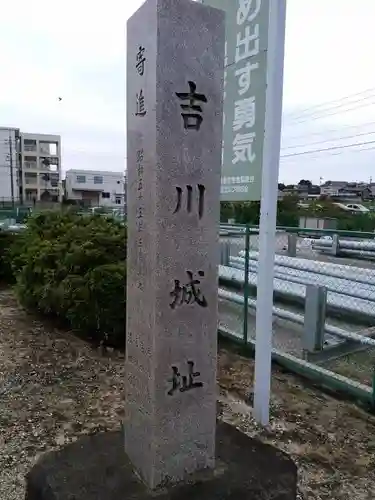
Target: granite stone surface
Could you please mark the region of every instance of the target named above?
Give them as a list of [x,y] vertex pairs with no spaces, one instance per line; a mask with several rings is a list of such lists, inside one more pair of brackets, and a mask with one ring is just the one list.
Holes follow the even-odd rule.
[[218,423],[216,437],[217,458],[215,470],[205,474],[194,474],[184,481],[173,486],[167,485],[157,490],[150,491],[134,471],[131,462],[124,452],[122,432],[110,432],[81,437],[76,443],[65,446],[61,450],[44,455],[31,470],[26,479],[26,500],[152,500],[295,500],[297,488],[297,468],[293,461],[285,454],[279,450],[247,436],[226,423]]
[[215,454],[217,315],[218,247],[221,161],[224,40],[224,12],[189,0],[147,0],[127,23],[127,104],[128,234],[126,385],[125,451],[146,483],[153,488],[167,480],[176,481],[197,470],[213,467]]

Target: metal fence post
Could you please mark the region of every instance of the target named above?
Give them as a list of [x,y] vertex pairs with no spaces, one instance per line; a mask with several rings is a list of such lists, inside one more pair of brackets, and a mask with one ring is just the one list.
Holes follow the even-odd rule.
[[326,287],[308,284],[306,287],[305,312],[303,338],[303,350],[308,352],[321,351],[323,348],[324,341],[325,323],[326,313],[327,291]]
[[243,341],[246,346],[248,339],[248,312],[249,290],[249,262],[250,240],[250,229],[249,225],[246,225],[245,238],[245,253],[244,276],[244,299],[243,322]]
[[220,245],[220,261],[221,265],[228,266],[229,266],[230,256],[230,242],[228,241],[222,241]]
[[296,257],[297,251],[297,234],[293,233],[289,233],[288,236],[287,255],[290,257]]
[[334,234],[332,238],[332,253],[335,257],[336,256],[339,254],[339,247],[340,249],[339,240],[339,236],[338,234]]

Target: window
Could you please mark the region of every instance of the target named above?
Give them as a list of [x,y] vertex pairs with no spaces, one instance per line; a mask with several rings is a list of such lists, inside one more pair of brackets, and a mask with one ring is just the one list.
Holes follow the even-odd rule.
[[94,184],[103,184],[103,177],[101,176],[94,176]]
[[53,156],[57,156],[57,148],[58,144],[54,142],[44,141],[39,141],[39,150],[41,154],[51,155]]
[[111,198],[110,197],[110,193],[108,192],[102,192],[102,198],[107,199]]
[[36,140],[32,140],[26,139],[24,141],[24,151],[35,152],[36,152]]
[[84,175],[77,175],[76,178],[77,183],[86,183],[86,176]]
[[115,202],[115,204],[120,205],[121,205],[121,201],[122,201],[121,197],[116,196]]

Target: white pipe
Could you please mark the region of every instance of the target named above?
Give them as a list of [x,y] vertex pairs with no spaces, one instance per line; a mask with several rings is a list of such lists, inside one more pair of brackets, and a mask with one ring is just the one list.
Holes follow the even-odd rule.
[[[278,278],[295,283],[304,284],[312,284],[324,286],[329,290],[341,294],[368,300],[375,301],[375,286],[360,284],[353,287],[353,281],[345,279],[335,278],[307,271],[294,269],[281,266],[275,265],[275,276]],[[230,265],[239,269],[244,269],[244,265],[245,259],[241,257],[230,257]],[[256,272],[258,266],[256,261],[250,261],[249,266],[251,270]]]
[[[366,269],[350,266],[317,261],[313,261],[309,259],[290,257],[280,255],[275,255],[275,264],[295,269],[308,271],[338,278],[345,278],[355,282],[359,282],[361,283],[375,285],[375,270],[371,269]],[[259,252],[253,251],[249,251],[249,259],[257,261],[258,259]],[[245,251],[240,251],[239,254],[241,257],[245,257]]]
[[346,249],[340,250],[342,249],[338,250],[344,255],[353,256],[361,256],[366,257],[375,258],[375,251],[359,250],[350,249]]
[[[327,305],[332,308],[334,308],[358,315],[364,315],[368,318],[375,318],[375,310],[374,303],[367,300],[350,298],[335,292],[328,291],[327,296]],[[273,290],[285,297],[305,301],[306,286],[300,284],[290,283],[286,283],[278,278],[274,278]],[[219,278],[244,285],[244,271],[220,265],[219,268]],[[257,273],[251,272],[249,274],[249,282],[250,286],[257,287]]]
[[[365,345],[375,346],[375,339],[357,334],[326,323],[325,326],[325,332],[337,337],[343,338],[344,339],[358,342]],[[278,308],[274,306],[272,310],[273,315],[281,319],[287,320],[304,326],[304,316],[284,309]],[[244,301],[243,296],[220,288],[218,292],[220,298],[243,306]],[[248,308],[256,310],[256,300],[249,298]]]
[[[375,252],[363,250],[343,249],[339,248],[339,252],[340,256],[347,256],[356,258],[361,257],[365,258],[374,259],[375,257]],[[329,251],[329,248],[318,246],[314,246],[314,250],[323,251],[323,252],[328,251]]]
[[[375,251],[375,241],[367,239],[367,240],[356,241],[340,239],[339,244],[340,248],[346,249],[369,250]],[[313,246],[314,247],[316,245],[324,247],[332,247],[332,240],[321,238],[308,238]],[[221,229],[228,231],[235,232],[245,232],[245,227],[227,226],[221,226]],[[284,233],[287,238],[288,231],[280,230],[276,233]],[[258,228],[250,228],[250,232],[259,232]],[[303,228],[300,229],[303,231]],[[375,239],[375,233],[374,236]]]
[[[340,249],[364,250],[375,251],[375,242],[369,240],[359,241],[343,240],[339,239],[339,245]],[[315,248],[315,245],[325,247],[331,247],[333,242],[328,240],[322,239],[311,239],[312,243]]]

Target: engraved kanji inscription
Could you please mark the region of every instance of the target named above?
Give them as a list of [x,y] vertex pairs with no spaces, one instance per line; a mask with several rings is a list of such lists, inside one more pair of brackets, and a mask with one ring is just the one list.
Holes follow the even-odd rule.
[[140,46],[136,56],[136,68],[140,76],[143,76],[145,69],[145,63],[146,59],[144,55],[145,49],[144,47]]
[[138,149],[136,154],[137,160],[137,164],[142,163],[144,159],[144,150],[142,149],[139,150]]
[[[204,213],[204,204],[205,190],[205,186],[201,184],[197,185],[198,196],[197,211],[200,220]],[[193,187],[190,185],[186,185],[186,210],[188,213],[192,213],[193,201]],[[176,204],[175,209],[173,213],[179,213],[182,207],[183,190],[180,186],[176,186]]]
[[[137,181],[137,195],[139,204],[136,208],[136,224],[138,232],[142,231],[144,226],[143,219],[144,212],[144,208],[142,204],[143,196],[144,185],[143,174],[143,165],[144,153],[143,149],[136,150]],[[139,247],[142,245],[138,245]]]
[[136,95],[136,116],[138,116],[142,117],[146,115],[145,100],[143,93],[143,92],[142,88]]
[[195,381],[196,378],[200,376],[200,372],[194,370],[194,361],[187,361],[188,369],[188,375],[181,375],[177,367],[172,365],[172,378],[168,380],[172,385],[167,394],[171,396],[177,391],[182,393],[191,390],[195,388],[199,388],[203,387],[203,383],[199,381]]
[[[188,283],[182,285],[180,280],[174,280],[174,289],[170,292],[170,296],[172,299],[172,303],[171,301],[170,306],[173,310],[178,306],[184,304],[191,304],[195,303],[204,308],[208,305],[207,301],[200,288],[200,279],[194,279],[193,271],[186,271],[188,278]],[[200,277],[204,277],[204,271],[198,271],[198,274]]]
[[181,115],[183,119],[184,128],[189,129],[200,130],[201,125],[203,121],[202,113],[203,111],[201,105],[198,103],[206,103],[208,98],[203,94],[196,93],[196,84],[190,80],[188,83],[190,90],[188,93],[177,93],[176,91],[176,96],[181,100],[187,103],[180,105],[183,112],[182,111]]

